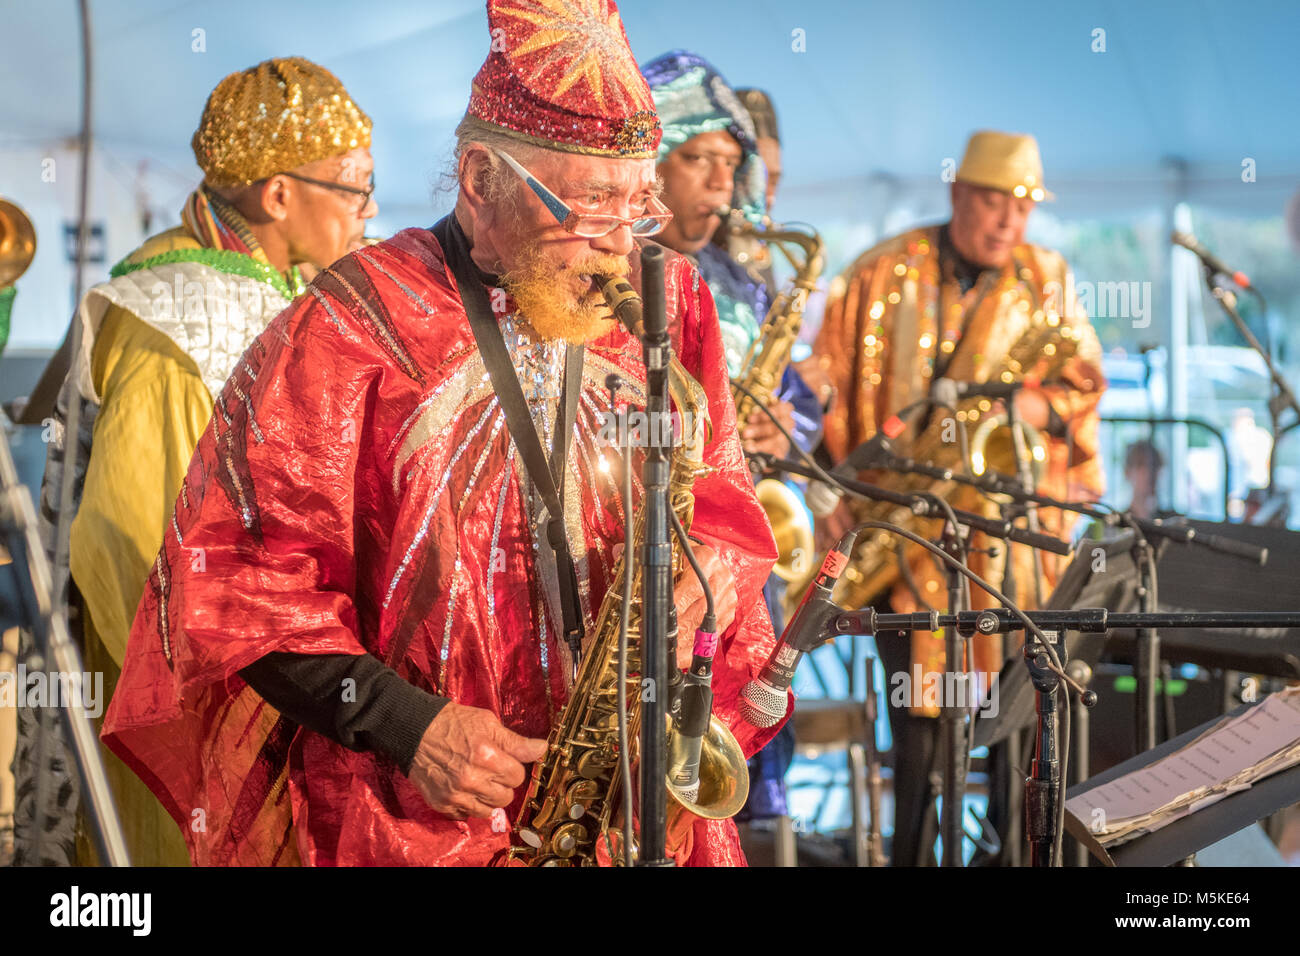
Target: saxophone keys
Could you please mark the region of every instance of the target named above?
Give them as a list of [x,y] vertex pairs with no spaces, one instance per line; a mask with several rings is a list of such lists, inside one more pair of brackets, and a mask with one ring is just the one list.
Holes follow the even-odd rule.
[[586,813],[589,806],[599,795],[599,789],[595,781],[583,779],[575,782],[568,789],[566,793],[567,815],[572,820],[580,819]]
[[576,771],[579,776],[591,781],[597,780],[604,775],[605,771],[616,763],[618,758],[614,755],[606,755],[597,750],[591,749],[583,753],[578,759],[576,765]]
[[562,825],[556,830],[551,842],[551,851],[560,858],[566,859],[574,855],[580,845],[584,845],[588,842],[585,828],[580,824],[573,822]]

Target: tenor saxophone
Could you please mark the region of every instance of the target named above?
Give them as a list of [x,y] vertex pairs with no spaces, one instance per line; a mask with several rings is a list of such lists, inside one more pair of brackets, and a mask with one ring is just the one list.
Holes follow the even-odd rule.
[[[644,533],[644,509],[635,520],[633,536],[614,565],[610,585],[601,604],[591,644],[584,655],[569,698],[549,736],[546,755],[535,764],[523,805],[514,825],[509,859],[537,866],[596,866],[602,844],[614,864],[623,860],[622,789],[630,783],[622,778],[618,718],[620,692],[627,701],[627,740],[633,758],[639,737],[641,689],[639,659],[641,609],[633,602],[628,622],[628,657],[625,682],[620,688],[618,659],[626,560],[636,561]],[[698,794],[693,797],[664,781],[673,800],[669,813],[689,812],[703,818],[722,819],[738,813],[748,796],[748,774],[744,754],[730,730],[714,715],[704,739],[700,762]],[[694,506],[693,483],[713,470],[702,458],[709,423],[706,392],[674,356],[669,367],[669,392],[683,420],[682,442],[672,450],[668,502],[685,528],[690,526]],[[600,278],[609,306],[633,334],[639,335],[639,299],[625,281]],[[672,562],[674,575],[680,570],[682,555],[674,539]],[[640,578],[640,566],[635,566],[631,586],[635,595]],[[668,746],[671,753],[676,742],[670,728]]]
[[[1048,314],[1043,322],[1030,324],[1014,342],[988,380],[1006,383],[1032,378],[1051,380],[1079,349],[1079,333],[1055,314]],[[877,530],[859,535],[851,560],[841,575],[833,599],[847,607],[864,607],[892,587],[903,574],[899,543],[890,533]],[[972,470],[982,473],[985,469],[1014,475],[1016,468],[1015,457],[1007,457],[1011,441],[999,435],[1007,428],[991,431],[983,427],[985,423],[999,424],[1006,420],[992,413],[992,402],[986,398],[972,398],[961,401],[955,415],[956,425],[976,429],[971,456],[977,458]],[[961,445],[947,434],[952,424],[946,414],[934,414],[915,437],[902,436],[894,444],[894,456],[962,472],[967,464],[962,460]],[[953,480],[938,480],[911,473],[896,473],[877,478],[877,483],[897,493],[910,494],[925,492],[945,499],[956,508],[975,510],[980,507],[980,493]],[[855,521],[868,520],[884,521],[932,538],[940,523],[939,519],[918,517],[910,508],[889,502],[852,500],[849,505]],[[801,597],[814,576],[810,574],[793,585],[787,594],[787,609]],[[1043,439],[1031,430],[1026,436],[1035,463],[1045,455]],[[995,446],[1003,448],[1004,455],[995,454]]]
[[[824,244],[818,233],[769,222],[761,229],[733,210],[726,210],[726,227],[731,238],[754,238],[780,250],[796,272],[792,284],[777,295],[744,358],[733,391],[738,426],[743,426],[754,409],[768,404],[778,388],[801,329],[807,302],[824,268]],[[764,479],[756,486],[756,494],[767,515],[778,546],[778,558],[772,572],[784,581],[794,581],[810,568],[814,549],[813,528],[800,498],[786,485],[777,479]],[[792,254],[791,246],[798,246],[803,257]]]

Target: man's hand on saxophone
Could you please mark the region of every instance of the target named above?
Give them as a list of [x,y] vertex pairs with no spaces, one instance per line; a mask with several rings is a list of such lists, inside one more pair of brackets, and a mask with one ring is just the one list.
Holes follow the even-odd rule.
[[526,781],[525,765],[540,759],[546,752],[547,740],[524,737],[505,728],[490,710],[453,703],[446,704],[425,730],[408,776],[435,811],[454,819],[491,816],[495,808],[507,806],[514,798],[516,789]]
[[1045,432],[1048,428],[1050,417],[1050,406],[1046,393],[1040,388],[1027,386],[1015,392],[1016,412],[1020,419],[1037,430]]
[[[784,458],[789,453],[790,443],[765,411],[760,408],[755,408],[740,432],[743,449],[747,452],[759,452],[771,454],[778,458]],[[794,407],[791,403],[773,398],[768,407],[768,411],[780,421],[787,431],[793,433],[794,427]]]
[[[547,741],[523,737],[505,728],[489,710],[452,703],[445,705],[424,733],[408,776],[435,811],[454,819],[490,818],[495,808],[508,806],[526,779],[526,765],[545,756]],[[702,589],[693,571],[687,566],[674,588],[679,625],[678,666],[684,669],[691,664],[694,634],[707,610]],[[696,544],[693,549],[714,595],[718,634],[726,630],[735,618],[738,602],[734,577],[712,547]]]

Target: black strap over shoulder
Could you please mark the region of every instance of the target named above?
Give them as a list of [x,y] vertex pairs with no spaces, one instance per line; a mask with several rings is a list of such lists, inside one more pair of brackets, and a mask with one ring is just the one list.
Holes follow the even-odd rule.
[[477,344],[506,418],[508,429],[547,511],[547,540],[555,554],[559,574],[564,636],[576,663],[580,657],[584,628],[579,606],[577,575],[565,527],[562,501],[568,448],[572,438],[581,388],[584,346],[569,344],[566,350],[564,377],[549,463],[545,455],[514,367],[485,289],[470,256],[468,240],[453,214],[440,221],[432,230],[445,251],[447,264],[454,276]]

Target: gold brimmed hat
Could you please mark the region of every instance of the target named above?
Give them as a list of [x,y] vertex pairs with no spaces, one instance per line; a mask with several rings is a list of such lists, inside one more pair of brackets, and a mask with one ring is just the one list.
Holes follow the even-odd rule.
[[272,59],[225,77],[210,95],[191,145],[207,184],[220,188],[247,185],[313,161],[333,157],[371,144],[371,120],[352,100],[343,85],[330,71],[306,59],[296,57]]
[[1044,187],[1042,164],[1038,145],[1034,137],[1029,135],[986,130],[974,133],[969,139],[966,151],[956,176],[957,181],[1010,193],[1018,197],[1027,197],[1037,201],[1051,200],[1056,197]]

